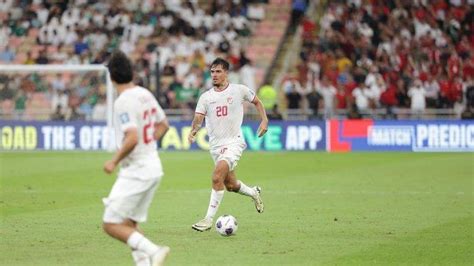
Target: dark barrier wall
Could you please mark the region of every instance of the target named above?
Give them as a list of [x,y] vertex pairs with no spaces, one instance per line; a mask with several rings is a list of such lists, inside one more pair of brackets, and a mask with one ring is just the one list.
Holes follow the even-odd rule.
[[[244,122],[242,129],[243,135],[249,150],[279,151],[284,150],[294,151],[305,150],[326,150],[334,152],[361,151],[435,151],[444,152],[461,151],[474,152],[474,121],[438,120],[405,121],[373,120],[362,120],[295,121],[271,122],[266,135],[262,138],[256,137],[256,131],[259,124],[255,122]],[[107,150],[109,136],[105,123],[79,122],[42,122],[0,121],[0,151],[15,150]],[[163,139],[160,144],[162,150],[189,150],[208,149],[207,131],[203,128],[198,132],[196,142],[189,146],[187,137],[191,129],[189,121],[172,123],[170,129]]]

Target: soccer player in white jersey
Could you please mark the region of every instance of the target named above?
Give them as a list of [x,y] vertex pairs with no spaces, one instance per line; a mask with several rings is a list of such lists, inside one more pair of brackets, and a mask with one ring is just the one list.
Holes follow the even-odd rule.
[[132,249],[132,256],[137,265],[162,265],[170,250],[169,247],[156,245],[144,236],[138,224],[146,221],[148,209],[153,198],[155,191],[159,185],[163,174],[162,166],[157,150],[157,141],[168,131],[169,125],[163,110],[154,97],[147,89],[135,85],[132,80],[133,76],[132,64],[123,52],[117,51],[112,56],[109,62],[108,67],[113,83],[119,95],[114,104],[114,123],[118,148],[111,160],[106,161],[102,169],[109,175],[120,163],[120,169],[116,180],[108,197],[104,199],[105,209],[103,217],[103,229],[108,235],[125,243]]
[[210,66],[213,87],[202,94],[198,101],[194,118],[192,122],[192,129],[188,138],[190,143],[194,142],[196,134],[205,118],[209,138],[210,152],[215,164],[214,171],[212,175],[212,187],[210,200],[207,212],[205,218],[193,225],[192,228],[198,231],[204,231],[209,230],[212,226],[214,217],[223,198],[224,193],[224,189],[251,197],[255,204],[256,210],[261,214],[264,210],[264,205],[260,196],[261,188],[257,186],[251,187],[245,185],[242,181],[238,180],[235,174],[235,169],[243,151],[246,147],[241,131],[241,126],[243,119],[243,102],[250,102],[254,104],[261,118],[261,122],[258,131],[258,136],[261,137],[266,133],[268,125],[268,120],[262,103],[252,90],[243,85],[237,84],[230,84],[227,77],[230,63],[218,57]]

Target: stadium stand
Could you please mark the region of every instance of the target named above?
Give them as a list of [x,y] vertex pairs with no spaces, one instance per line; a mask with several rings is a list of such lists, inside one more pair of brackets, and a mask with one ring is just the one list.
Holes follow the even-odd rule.
[[[0,64],[103,64],[114,49],[120,49],[128,54],[135,62],[137,83],[151,89],[164,107],[171,113],[181,114],[193,109],[201,88],[211,86],[207,66],[217,55],[226,58],[232,63],[232,81],[244,83],[256,90],[261,82],[269,63],[276,52],[275,47],[284,31],[291,0],[253,1],[122,1],[118,3],[80,0],[63,2],[59,4],[49,1],[17,1],[3,0],[0,6],[0,17],[2,24],[0,31]],[[72,73],[42,77],[33,73],[13,76],[1,74],[5,81],[2,86],[2,118],[47,119],[60,106],[69,113],[75,108],[87,119],[91,119],[98,99],[104,97],[105,89],[92,73],[85,76]],[[274,31],[270,20],[279,18],[280,29]],[[23,108],[20,100],[27,98]],[[262,40],[267,43],[263,47]]]
[[[473,9],[474,1],[363,1],[329,1],[318,6],[323,10],[321,19],[317,22],[309,18],[302,19],[300,31],[302,41],[299,59],[280,85],[285,99],[284,103],[290,116],[324,118],[351,116],[356,117],[391,118],[468,117],[472,112],[472,97],[474,88],[473,47],[474,42],[473,25]],[[316,109],[310,104],[315,93],[319,98]]]
[[[226,57],[232,64],[231,81],[243,83],[257,91],[264,85],[272,84],[280,96],[278,108],[286,119],[312,119],[352,117],[393,118],[468,117],[472,114],[474,65],[473,60],[473,1],[442,0],[430,1],[362,1],[358,0],[338,1],[310,1],[304,0],[178,1],[133,0],[116,2],[88,0],[62,1],[24,1],[2,0],[0,6],[0,64],[103,64],[114,49],[122,49],[133,59],[136,65],[135,81],[153,91],[170,116],[179,119],[189,118],[201,89],[211,86],[207,66],[216,56]],[[52,74],[44,77],[34,73],[15,75],[0,73],[0,95],[1,117],[5,119],[49,119],[60,104],[67,120],[74,109],[86,120],[101,120],[105,90],[103,79],[93,73],[81,74],[74,73]],[[271,83],[278,79],[271,75],[280,64],[274,60],[284,53],[296,54],[298,59],[288,64],[285,77],[279,84]],[[284,46],[294,37],[298,39],[299,49],[290,49]]]

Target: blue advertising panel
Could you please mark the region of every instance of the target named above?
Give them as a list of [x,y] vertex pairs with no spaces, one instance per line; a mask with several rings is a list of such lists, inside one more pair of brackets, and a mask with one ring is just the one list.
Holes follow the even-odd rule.
[[103,150],[107,149],[109,136],[108,131],[104,123],[62,122],[36,122],[14,121],[0,121],[0,131],[1,135],[0,146],[0,150]]
[[474,151],[474,121],[454,120],[374,120],[367,119],[363,120],[332,120],[328,121],[328,151],[410,151],[421,152],[425,151],[434,152],[470,152]]
[[[96,122],[46,122],[4,121],[0,120],[0,150],[106,150],[109,140],[109,134],[105,124]],[[269,125],[267,133],[263,138],[259,138],[256,133],[259,123],[255,122],[244,122],[242,129],[243,136],[247,144],[247,150],[258,150],[273,151],[288,150],[292,151],[305,150],[326,150],[326,130],[324,121],[301,121],[287,122],[280,121],[276,122],[272,121]],[[186,139],[191,129],[189,120],[182,122],[171,122],[170,129],[163,138],[160,144],[162,150],[194,150],[198,149],[207,150],[209,147],[206,129],[202,128],[197,134],[196,142],[190,145]]]

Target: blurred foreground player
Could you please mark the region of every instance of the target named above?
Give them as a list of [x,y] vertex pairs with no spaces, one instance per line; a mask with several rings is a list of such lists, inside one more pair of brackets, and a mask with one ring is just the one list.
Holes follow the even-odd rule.
[[133,72],[131,63],[124,53],[118,51],[113,54],[109,62],[108,67],[114,86],[119,94],[114,103],[114,124],[118,149],[111,160],[106,161],[103,168],[107,174],[111,174],[120,162],[120,169],[116,180],[108,197],[104,198],[105,210],[103,218],[103,229],[108,235],[125,243],[132,249],[132,255],[137,265],[162,265],[170,251],[169,247],[156,245],[144,236],[138,224],[146,221],[149,207],[155,192],[160,183],[163,172],[161,163],[157,150],[157,141],[165,134],[169,127],[165,114],[153,95],[146,89],[136,85],[132,82]]

